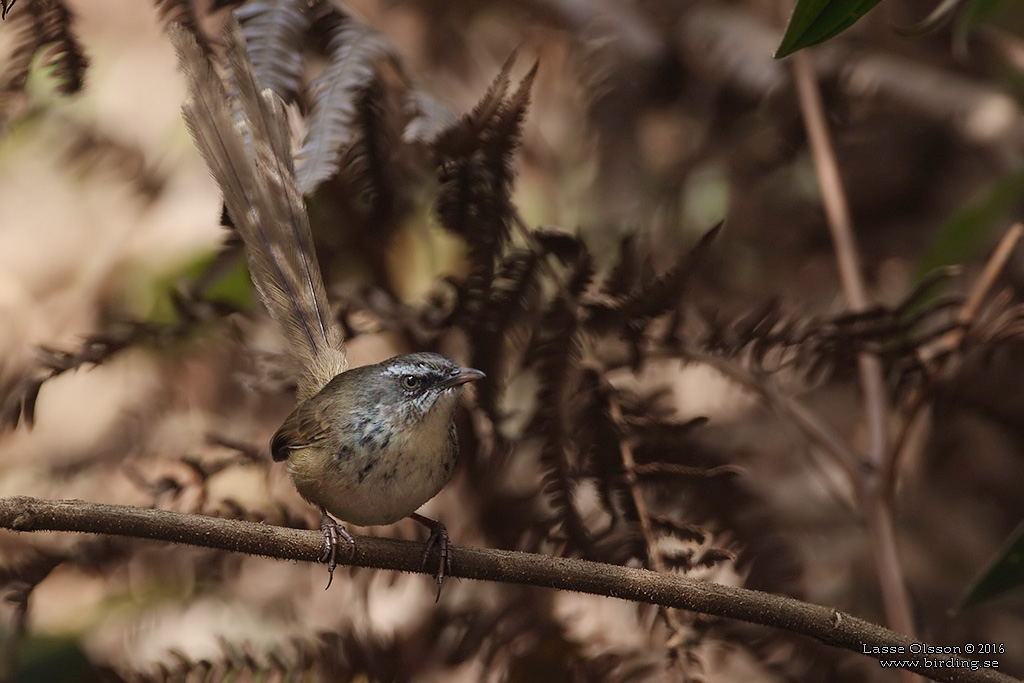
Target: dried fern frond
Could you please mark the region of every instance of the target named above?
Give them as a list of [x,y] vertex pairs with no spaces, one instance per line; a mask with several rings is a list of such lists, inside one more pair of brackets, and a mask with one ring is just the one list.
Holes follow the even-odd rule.
[[[619,240],[618,258],[614,266],[603,282],[602,293],[613,300],[621,298],[641,281],[642,271],[639,255],[637,254],[636,241],[637,236],[635,232],[628,232]],[[643,265],[649,266],[649,262]]]
[[61,123],[67,137],[65,159],[80,169],[83,174],[90,174],[98,168],[116,172],[119,178],[126,182],[144,198],[154,200],[161,194],[166,181],[164,175],[150,164],[143,150],[137,146],[117,139],[108,133],[98,128],[63,116]]
[[198,331],[211,322],[239,311],[233,306],[220,302],[205,301],[197,297],[191,298],[172,292],[169,297],[178,319],[165,325],[144,321],[124,321],[87,337],[76,351],[65,351],[42,346],[35,367],[28,368],[19,376],[0,384],[0,430],[17,428],[22,423],[30,428],[34,423],[36,404],[41,387],[49,380],[60,375],[83,367],[100,365],[124,350],[137,347],[171,348],[193,337]]
[[24,7],[24,11],[12,16],[12,26],[20,28],[20,42],[3,68],[5,72],[0,79],[8,91],[17,92],[24,88],[32,60],[40,50],[46,49],[40,61],[43,67],[53,69],[53,73],[59,84],[57,89],[67,96],[81,91],[89,61],[73,30],[74,16],[63,0],[35,0]]
[[437,98],[418,87],[411,78],[407,78],[410,86],[406,96],[407,111],[409,118],[402,135],[403,142],[410,143],[415,142],[428,143],[434,140],[444,131],[456,123],[457,118],[453,112]]
[[699,549],[694,548],[669,551],[660,553],[661,559],[669,568],[685,571],[701,568],[709,568],[727,562],[733,562],[737,559],[735,553],[726,549],[719,548]]
[[235,16],[241,25],[254,71],[262,87],[271,89],[286,102],[293,100],[301,89],[302,53],[306,37],[311,24],[311,18],[305,7],[307,3],[302,0],[249,0],[235,11]]
[[[578,391],[585,398],[576,423],[575,437],[584,456],[584,474],[596,482],[599,503],[611,518],[611,527],[615,528],[627,519],[636,520],[635,510],[632,506],[619,446],[624,436],[609,415],[608,392],[610,388],[598,368],[588,367],[583,370]],[[642,557],[646,554],[641,550],[636,556]]]
[[200,27],[199,17],[194,0],[155,0],[158,15],[162,24],[166,27],[176,23],[182,25],[193,35],[205,55],[209,57],[213,55],[213,50],[208,39]]
[[353,118],[355,138],[342,155],[341,174],[365,213],[365,222],[373,239],[384,245],[392,234],[393,218],[396,212],[396,192],[401,184],[397,180],[393,159],[399,131],[389,110],[383,83],[377,79],[371,79],[361,91],[357,92]]
[[512,334],[522,319],[539,305],[540,287],[539,255],[529,251],[514,251],[505,256],[496,273],[479,316],[467,317],[469,335],[472,340],[472,364],[486,373],[492,380],[487,387],[481,387],[477,394],[480,404],[496,423],[501,417],[498,413],[498,401],[504,386],[507,372],[509,341]]
[[[552,231],[535,231],[533,235],[536,245],[534,249],[509,251],[502,258],[488,287],[477,303],[479,313],[469,315],[466,310],[477,310],[467,305],[465,298],[461,301],[464,325],[473,344],[472,366],[483,370],[491,380],[486,387],[481,387],[477,395],[481,405],[496,423],[502,418],[497,409],[498,398],[503,390],[509,367],[513,362],[514,339],[520,338],[520,351],[538,328],[543,276],[546,272],[540,268],[544,259],[551,254],[567,265],[579,264],[586,247],[576,236]],[[465,296],[469,283],[458,289]]]
[[308,129],[305,139],[296,156],[296,171],[299,188],[307,197],[325,180],[338,172],[341,148],[354,139],[358,97],[377,76],[377,68],[380,60],[398,61],[389,42],[370,27],[351,16],[344,14],[325,0],[318,0],[310,10],[314,20],[311,30],[314,35],[324,35],[326,43],[322,48],[328,59],[327,65],[310,87],[310,110],[307,121]]
[[544,441],[540,455],[541,463],[546,469],[543,492],[557,515],[562,529],[572,548],[587,557],[593,557],[593,540],[576,507],[574,492],[582,469],[578,451],[579,445],[573,437],[580,400],[580,333],[577,298],[593,272],[589,253],[584,252],[572,272],[567,293],[558,293],[546,308],[539,321],[536,335],[527,354],[528,361],[537,374],[539,387],[537,393],[538,406],[529,432],[540,436]]
[[536,64],[524,78],[515,92],[508,94],[509,76],[516,57],[512,54],[484,96],[472,111],[439,135],[433,143],[442,188],[437,207],[442,224],[448,230],[469,240],[472,245],[486,241],[492,249],[505,241],[507,231],[509,192],[512,179],[511,158],[519,142],[521,124],[529,102],[529,92],[537,68]]
[[654,530],[670,535],[680,540],[702,543],[708,538],[708,530],[698,525],[682,522],[670,516],[666,515],[653,514],[650,518],[651,525]]
[[[597,331],[605,331],[620,327],[638,327],[678,306],[686,283],[722,227],[721,222],[704,234],[695,246],[674,266],[661,276],[639,284],[623,294],[616,295],[607,291],[603,297],[588,303],[588,327]],[[615,289],[623,289],[627,277],[624,257],[612,275],[610,282]],[[623,249],[628,249],[631,242],[623,241]]]
[[537,67],[536,63],[513,93],[509,93],[510,74],[515,58],[515,53],[509,58],[484,96],[472,111],[439,135],[433,143],[438,178],[441,186],[435,209],[444,228],[466,240],[469,248],[470,272],[466,282],[466,315],[479,315],[493,278],[496,258],[507,241],[512,214],[510,195],[513,177],[512,156],[519,143],[522,122],[529,102],[529,93]]

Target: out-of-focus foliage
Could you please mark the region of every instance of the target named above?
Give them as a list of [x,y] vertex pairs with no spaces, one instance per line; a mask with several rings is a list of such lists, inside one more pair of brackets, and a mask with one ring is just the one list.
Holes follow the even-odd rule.
[[972,583],[957,607],[958,612],[985,601],[989,600],[1006,592],[1024,586],[1024,523],[1022,523],[1010,536],[994,558]]
[[[64,0],[37,0],[22,6],[17,13],[10,14],[10,23],[5,23],[4,28],[17,36],[17,44],[7,57],[0,73],[0,91],[15,91],[24,85],[31,64],[37,53],[42,53],[41,61],[44,66],[52,68],[60,91],[65,94],[73,94],[81,89],[89,61],[73,30],[73,15]],[[8,6],[4,5],[4,22],[8,21]]]
[[[1017,52],[1024,20],[1008,6],[969,33],[971,64],[953,64],[947,35],[908,41],[869,20],[813,52],[875,306],[856,314],[845,312],[788,67],[770,56],[779,39],[773,8],[759,2],[339,2],[162,0],[151,6],[91,0],[57,23],[93,61],[75,98],[39,97],[20,82],[34,62],[6,61],[0,170],[0,392],[0,492],[150,505],[311,528],[317,519],[266,454],[267,440],[290,409],[292,382],[275,356],[280,343],[246,294],[238,243],[177,115],[183,91],[161,26],[184,22],[216,57],[224,11],[238,12],[258,74],[286,103],[322,268],[357,365],[411,350],[439,350],[488,372],[459,416],[462,459],[456,478],[429,506],[459,544],[519,549],[643,566],[793,595],[884,622],[884,609],[852,484],[786,413],[787,397],[800,401],[856,449],[862,437],[856,357],[870,351],[882,360],[895,432],[918,395],[931,410],[932,431],[907,443],[894,510],[901,554],[920,629],[936,645],[1020,640],[1024,622],[1012,593],[950,619],[961,588],[1019,520],[1022,440],[1020,262],[1012,262],[955,349],[945,345],[985,252],[1021,207],[1015,177],[1024,159]],[[0,556],[14,645],[56,635],[69,638],[109,680],[268,677],[344,680],[887,680],[874,662],[738,623],[526,587],[449,581],[437,606],[429,579],[358,570],[339,575],[326,595],[324,568],[125,540],[2,534]],[[921,263],[967,262],[964,272],[918,272]],[[6,27],[31,19],[24,0],[9,11]],[[1023,652],[1002,655],[1003,670],[1024,671]],[[2,31],[0,40],[18,56],[23,35]],[[402,524],[368,533],[418,534]]]
[[[797,0],[781,43],[775,53],[775,58],[781,59],[801,49],[827,41],[850,28],[877,5],[881,0]],[[908,28],[896,27],[897,34],[908,36],[920,36],[938,29],[955,17],[952,39],[953,51],[962,58],[966,57],[968,35],[983,22],[991,17],[1005,4],[1007,0],[940,0],[937,5],[923,20]]]
[[953,31],[953,50],[962,59],[966,59],[968,40],[971,32],[983,25],[984,22],[996,16],[997,12],[1008,4],[1007,0],[970,0],[963,3],[963,8],[955,19]]
[[995,183],[983,196],[960,210],[942,227],[923,256],[917,272],[921,276],[939,267],[959,262],[966,256],[975,254],[997,234],[1005,224],[1005,216],[1014,208],[1019,205],[1024,194],[1024,170],[1015,170]]
[[878,4],[880,0],[797,0],[781,43],[775,53],[776,59],[781,59],[799,50],[825,41],[841,33],[849,28]]

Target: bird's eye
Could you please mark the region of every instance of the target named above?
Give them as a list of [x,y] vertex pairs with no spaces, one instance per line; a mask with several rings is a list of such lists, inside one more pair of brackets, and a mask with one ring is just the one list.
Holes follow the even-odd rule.
[[402,385],[405,389],[412,390],[416,389],[420,386],[421,382],[421,378],[411,375],[404,375],[401,380]]

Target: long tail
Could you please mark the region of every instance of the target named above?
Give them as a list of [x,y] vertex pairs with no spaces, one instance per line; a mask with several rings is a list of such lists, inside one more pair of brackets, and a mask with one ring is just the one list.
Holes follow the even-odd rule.
[[230,18],[225,31],[228,60],[233,88],[231,97],[192,35],[180,26],[172,26],[170,34],[188,83],[190,95],[183,106],[184,120],[220,189],[230,216],[245,243],[251,277],[263,303],[287,339],[289,351],[300,366],[298,396],[300,402],[318,392],[331,378],[347,369],[342,331],[331,315],[324,284],[316,257],[305,204],[296,184],[286,119],[281,100],[269,90],[260,90],[249,59],[240,27]]

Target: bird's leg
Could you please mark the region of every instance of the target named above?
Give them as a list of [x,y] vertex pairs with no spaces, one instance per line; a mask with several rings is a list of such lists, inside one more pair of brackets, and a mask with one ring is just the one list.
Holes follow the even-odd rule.
[[353,554],[355,550],[355,541],[343,526],[339,525],[327,512],[325,508],[321,505],[321,529],[324,539],[324,549],[320,559],[321,562],[326,562],[329,573],[329,580],[325,590],[329,588],[333,580],[333,573],[337,565],[337,556],[339,541],[339,537],[344,539],[348,544]]
[[451,571],[450,539],[444,524],[439,521],[431,519],[414,512],[409,517],[430,529],[430,535],[427,540],[423,558],[423,569],[426,569],[430,555],[436,545],[439,553],[439,562],[437,571],[434,576],[437,587],[437,594],[435,601],[439,600],[444,579]]

